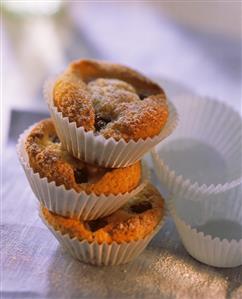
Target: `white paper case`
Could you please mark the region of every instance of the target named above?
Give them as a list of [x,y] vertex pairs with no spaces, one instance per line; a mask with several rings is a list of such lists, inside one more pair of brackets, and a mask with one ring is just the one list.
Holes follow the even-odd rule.
[[89,194],[82,192],[78,193],[74,190],[69,190],[65,189],[64,185],[56,186],[55,182],[48,182],[47,178],[41,178],[38,173],[34,173],[32,168],[29,165],[29,160],[24,145],[24,143],[29,132],[33,127],[33,125],[20,136],[17,147],[17,151],[20,162],[24,170],[31,187],[39,202],[52,212],[65,216],[82,218],[84,220],[88,219],[90,220],[99,218],[112,213],[122,206],[132,197],[142,190],[149,176],[149,172],[146,166],[143,165],[142,170],[142,177],[141,182],[138,187],[129,192],[123,194],[113,195],[109,195],[107,196],[103,194],[98,196],[93,193]]
[[41,212],[40,213],[40,217],[44,223],[53,234],[62,246],[75,258],[83,262],[88,263],[99,266],[104,265],[115,265],[127,263],[134,259],[141,254],[151,240],[164,224],[165,220],[165,215],[155,230],[143,239],[135,241],[122,243],[120,244],[114,242],[111,244],[104,243],[99,245],[97,242],[89,243],[86,240],[80,241],[76,238],[72,238],[67,234],[63,235],[61,232],[57,231],[46,221]]
[[169,117],[167,122],[160,134],[152,138],[148,138],[145,140],[140,140],[136,142],[132,140],[127,143],[124,140],[116,141],[112,138],[106,139],[101,135],[97,136],[91,131],[87,132],[81,127],[77,128],[74,122],[70,123],[67,117],[63,117],[61,112],[58,112],[57,108],[53,105],[52,93],[55,79],[47,81],[44,87],[44,96],[47,102],[51,116],[54,122],[59,137],[64,147],[74,156],[91,164],[98,164],[98,166],[115,168],[126,167],[133,164],[139,160],[153,147],[172,133],[176,126],[178,121],[178,116],[174,105],[170,102],[168,102],[169,108]]
[[178,198],[168,201],[168,205],[170,213],[174,220],[178,231],[184,245],[189,254],[199,261],[212,266],[219,267],[234,267],[242,265],[242,200],[241,202],[242,191],[241,186],[221,194],[213,195],[209,198],[205,198],[201,197],[197,200]]
[[177,108],[180,117],[178,126],[174,133],[155,148],[152,152],[153,164],[162,186],[166,188],[168,193],[179,194],[181,195],[186,193],[189,196],[195,194],[209,194],[222,192],[238,185],[242,183],[242,120],[240,114],[228,106],[218,101],[207,98],[192,96],[174,98],[174,102]]

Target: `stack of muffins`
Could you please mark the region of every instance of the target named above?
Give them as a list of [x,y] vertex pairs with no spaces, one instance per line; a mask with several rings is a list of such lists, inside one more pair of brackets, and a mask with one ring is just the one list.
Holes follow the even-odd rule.
[[76,258],[82,261],[98,265],[105,265],[126,263],[140,254],[154,235],[158,232],[164,221],[164,200],[156,189],[148,180],[141,161],[143,155],[172,132],[176,125],[176,113],[174,108],[167,100],[161,87],[137,72],[120,65],[91,60],[81,60],[70,64],[66,71],[52,80],[48,81],[44,89],[44,95],[52,117],[34,125],[21,135],[18,144],[18,154],[32,189],[40,203],[40,217],[63,246]]

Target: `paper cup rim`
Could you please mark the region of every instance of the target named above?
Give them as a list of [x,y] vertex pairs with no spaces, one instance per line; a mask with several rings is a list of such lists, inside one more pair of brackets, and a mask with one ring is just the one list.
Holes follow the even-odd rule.
[[34,171],[29,165],[29,164],[24,158],[21,153],[21,143],[27,135],[38,123],[39,122],[37,122],[27,128],[19,137],[16,145],[16,149],[17,155],[22,165],[24,165],[24,168],[29,168],[33,174],[38,176],[38,179],[44,181],[49,184],[54,186],[57,190],[61,190],[61,189],[65,192],[69,193],[73,193],[80,196],[85,196],[97,198],[101,197],[106,199],[110,196],[118,197],[120,196],[131,195],[132,197],[132,193],[136,193],[137,190],[141,190],[149,179],[150,175],[149,170],[144,160],[141,161],[142,167],[142,174],[140,179],[140,183],[133,189],[124,193],[120,193],[116,194],[111,193],[108,195],[104,195],[106,194],[102,193],[98,195],[93,192],[89,193],[87,193],[83,191],[78,192],[72,188],[67,190],[63,184],[58,186],[57,186],[55,181],[53,181],[49,182],[47,178],[45,177],[42,178],[38,172],[34,172]]
[[158,163],[160,167],[166,171],[170,175],[175,175],[175,179],[180,181],[181,182],[186,185],[190,191],[194,191],[205,194],[220,193],[242,184],[242,176],[236,179],[224,183],[212,184],[199,184],[196,180],[195,182],[188,178],[184,178],[182,174],[178,175],[175,170],[170,168],[160,157],[157,151],[157,147],[154,147],[151,151],[151,153],[152,159],[154,163]]
[[85,244],[92,245],[94,244],[100,246],[98,245],[102,245],[106,244],[107,246],[114,245],[118,246],[128,244],[133,244],[133,245],[137,244],[137,242],[146,240],[147,239],[152,235],[153,236],[155,236],[160,230],[164,225],[167,218],[167,211],[168,210],[164,209],[164,214],[162,218],[155,228],[148,234],[143,238],[141,239],[129,241],[126,241],[119,243],[115,241],[113,241],[110,243],[105,242],[99,243],[97,241],[89,242],[86,239],[80,240],[76,237],[71,238],[71,236],[67,233],[63,234],[60,230],[56,230],[51,224],[50,225],[43,215],[42,210],[41,212],[41,207],[39,207],[39,215],[43,223],[51,230],[55,231],[57,234],[63,238],[67,238],[72,241],[77,241],[81,245]]
[[136,141],[132,139],[128,141],[126,141],[122,138],[117,141],[112,137],[107,138],[107,139],[102,135],[101,134],[95,135],[95,132],[91,130],[86,132],[84,128],[82,127],[77,127],[76,123],[77,122],[73,121],[70,122],[68,116],[63,116],[63,114],[60,110],[59,112],[57,108],[53,103],[53,99],[50,101],[48,96],[46,95],[48,94],[53,90],[54,84],[58,76],[53,76],[48,79],[44,82],[43,92],[45,100],[48,106],[51,106],[54,110],[56,114],[60,115],[63,120],[68,122],[70,126],[71,125],[74,126],[75,130],[76,130],[90,136],[96,140],[103,142],[110,141],[114,143],[116,147],[117,146],[121,144],[124,145],[139,145],[146,142],[154,141],[158,143],[160,140],[160,136],[164,135],[162,131],[167,127],[170,126],[170,132],[174,131],[178,124],[179,120],[179,116],[176,108],[174,104],[166,97],[167,104],[169,112],[172,108],[172,110],[174,114],[174,119],[171,125],[169,121],[170,119],[170,113],[164,127],[162,128],[161,129],[159,133],[152,137],[149,136],[144,139],[140,138]]
[[170,197],[167,202],[168,209],[170,214],[175,221],[175,222],[178,221],[181,225],[185,227],[192,233],[197,235],[204,239],[204,241],[207,240],[211,242],[218,241],[222,244],[223,243],[228,243],[226,244],[231,245],[233,244],[242,246],[242,238],[239,240],[237,240],[233,239],[229,240],[226,238],[221,238],[217,236],[213,236],[209,234],[204,233],[203,231],[199,231],[195,228],[190,225],[189,223],[179,216],[177,212],[176,213],[176,208],[175,206],[173,197]]
[[[237,178],[231,179],[224,183],[210,184],[202,184],[197,181],[193,180],[192,178],[184,177],[183,174],[178,174],[175,169],[170,167],[171,166],[162,159],[159,154],[159,144],[151,148],[151,153],[152,159],[154,164],[158,164],[159,168],[163,169],[169,176],[173,175],[176,182],[172,184],[177,184],[177,181],[182,182],[189,190],[194,191],[205,194],[219,193],[225,191],[242,184],[242,174]],[[188,98],[195,99],[200,102],[213,103],[216,105],[220,105],[224,109],[230,110],[239,120],[240,118],[241,127],[242,129],[242,115],[234,108],[230,105],[215,98],[207,96],[191,95]],[[178,96],[177,99],[181,100],[188,97],[182,96]],[[193,139],[199,141],[199,138],[192,137]]]

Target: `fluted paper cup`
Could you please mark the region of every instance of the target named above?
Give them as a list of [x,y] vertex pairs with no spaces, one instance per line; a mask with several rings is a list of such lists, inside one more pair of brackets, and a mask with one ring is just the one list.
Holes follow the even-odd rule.
[[104,265],[115,265],[124,264],[129,262],[134,259],[141,254],[151,240],[158,232],[164,224],[165,220],[165,215],[158,226],[148,235],[144,238],[136,241],[120,243],[113,242],[110,244],[105,243],[99,244],[95,242],[90,243],[85,240],[80,241],[76,238],[72,238],[67,234],[63,234],[59,231],[55,230],[45,219],[40,211],[40,216],[43,222],[56,238],[59,242],[67,251],[70,254],[75,258],[82,262],[88,263],[99,266]]
[[175,107],[171,102],[168,102],[169,110],[169,117],[165,127],[161,130],[160,134],[152,138],[142,139],[135,141],[132,140],[128,142],[122,139],[117,141],[112,138],[106,139],[101,135],[95,135],[93,131],[85,132],[84,128],[81,127],[77,128],[76,123],[72,122],[70,124],[68,117],[63,117],[62,113],[58,112],[57,108],[53,105],[53,90],[55,79],[47,81],[44,87],[44,96],[47,102],[51,116],[55,125],[58,135],[64,147],[74,156],[91,164],[96,164],[103,167],[110,168],[115,168],[126,167],[135,163],[141,159],[149,150],[172,133],[177,125],[178,117]]
[[206,264],[217,267],[234,267],[242,265],[242,187],[240,186],[220,194],[213,194],[209,199],[206,195],[206,201],[203,196],[196,201],[189,199],[174,197],[168,201],[168,205],[170,213],[174,220],[178,231],[184,245],[189,254],[196,259]]
[[227,105],[219,101],[204,97],[192,96],[184,98],[182,97],[174,98],[174,102],[177,108],[180,117],[179,124],[174,133],[155,148],[152,152],[153,164],[162,186],[166,188],[168,192],[175,195],[192,194],[210,194],[223,192],[232,188],[242,183],[242,119],[238,112],[237,112]]
[[41,178],[39,173],[35,173],[29,165],[29,159],[24,144],[27,136],[34,126],[32,126],[20,136],[17,147],[17,152],[19,160],[24,170],[31,187],[39,202],[49,210],[60,215],[69,217],[86,219],[91,220],[106,216],[114,212],[122,206],[132,197],[142,190],[149,176],[149,172],[146,166],[143,163],[142,172],[142,176],[140,184],[136,188],[129,192],[123,193],[116,195],[106,195],[102,194],[98,196],[93,193],[88,194],[83,191],[78,193],[74,189],[68,190],[63,186],[65,185],[57,186],[53,181],[49,183],[46,177]]

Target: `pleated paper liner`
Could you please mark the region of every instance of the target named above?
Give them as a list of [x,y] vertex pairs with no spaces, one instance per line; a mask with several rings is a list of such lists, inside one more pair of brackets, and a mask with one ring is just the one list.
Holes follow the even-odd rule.
[[91,164],[96,164],[103,167],[114,168],[126,167],[133,164],[138,161],[153,147],[171,134],[177,126],[178,116],[174,105],[168,101],[169,109],[169,117],[165,127],[161,130],[160,134],[152,138],[141,139],[136,142],[132,140],[128,142],[122,139],[117,141],[112,138],[106,139],[101,135],[97,135],[92,131],[87,132],[81,127],[77,128],[74,122],[70,123],[68,117],[63,117],[61,112],[58,112],[57,108],[53,105],[53,89],[55,78],[47,81],[44,87],[44,96],[47,102],[51,116],[54,122],[59,137],[64,147],[74,156]]
[[142,252],[147,246],[151,240],[159,231],[164,224],[166,215],[165,215],[161,221],[153,231],[143,239],[135,241],[119,243],[113,242],[110,244],[105,243],[99,244],[95,242],[90,243],[85,240],[80,241],[76,238],[72,238],[67,234],[63,234],[59,231],[55,230],[45,219],[40,211],[40,216],[42,220],[47,227],[52,233],[59,242],[66,250],[66,251],[76,259],[82,262],[92,264],[98,266],[104,265],[103,266],[124,264],[130,262],[142,253]]
[[219,267],[234,267],[242,265],[242,187],[240,186],[222,193],[210,195],[210,197],[202,196],[198,199],[194,200],[176,197],[172,197],[168,202],[169,211],[175,222],[178,231],[184,245],[189,254],[199,261],[212,266]]
[[31,187],[39,202],[52,212],[65,216],[91,220],[106,216],[117,210],[127,202],[132,197],[142,190],[149,176],[149,172],[147,168],[143,163],[142,168],[142,176],[140,184],[130,192],[127,192],[123,194],[113,195],[105,195],[103,194],[99,196],[93,193],[88,194],[84,192],[77,193],[75,190],[69,190],[65,189],[64,185],[58,186],[53,182],[48,182],[47,178],[41,178],[39,173],[34,173],[33,169],[29,165],[29,160],[24,145],[26,138],[30,131],[35,126],[32,126],[20,136],[17,147],[17,151],[20,162],[24,170]]
[[184,195],[186,192],[187,196],[197,194],[210,194],[223,192],[236,186],[242,183],[242,120],[240,114],[224,103],[205,97],[191,96],[189,97],[179,97],[174,99],[180,118],[178,127],[172,135],[166,140],[157,146],[152,152],[153,163],[157,174],[162,185],[167,189],[168,193]]

